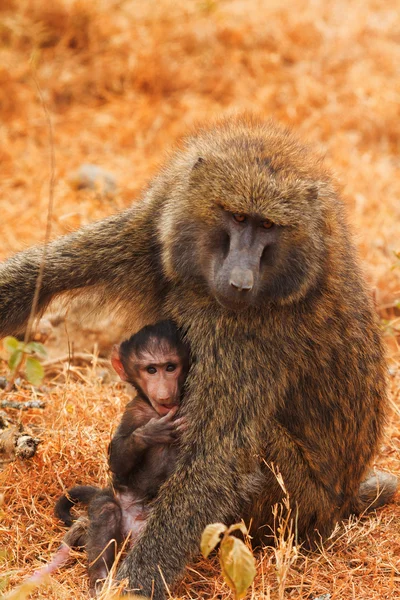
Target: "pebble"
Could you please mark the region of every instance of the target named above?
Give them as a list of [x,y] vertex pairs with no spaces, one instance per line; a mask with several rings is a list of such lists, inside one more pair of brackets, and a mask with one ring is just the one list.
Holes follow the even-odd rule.
[[78,170],[71,174],[68,179],[69,183],[76,189],[92,189],[98,191],[101,195],[108,196],[115,194],[117,186],[115,177],[110,173],[99,166],[87,163],[80,166]]

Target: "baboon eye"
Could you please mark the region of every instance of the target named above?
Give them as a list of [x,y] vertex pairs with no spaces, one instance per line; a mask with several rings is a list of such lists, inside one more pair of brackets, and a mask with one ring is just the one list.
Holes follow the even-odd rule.
[[267,219],[262,222],[262,227],[266,229],[273,227],[274,223],[271,221]]
[[167,365],[166,370],[168,372],[172,372],[176,370],[176,365],[171,363]]
[[148,366],[146,369],[149,374],[155,374],[157,371],[155,367],[153,366]]
[[235,221],[239,223],[242,223],[246,221],[246,215],[239,213],[235,213],[232,215]]

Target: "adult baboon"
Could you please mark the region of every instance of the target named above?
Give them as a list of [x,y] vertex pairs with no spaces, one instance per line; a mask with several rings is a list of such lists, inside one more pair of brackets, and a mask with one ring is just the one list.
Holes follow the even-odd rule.
[[[384,419],[385,393],[383,352],[371,302],[362,281],[339,199],[319,159],[278,125],[231,119],[188,140],[183,150],[176,153],[139,202],[130,209],[53,242],[49,247],[39,304],[42,310],[53,296],[69,290],[91,287],[101,290],[107,298],[141,314],[146,323],[170,317],[185,331],[195,359],[188,376],[182,414],[193,415],[183,436],[176,472],[163,486],[145,531],[119,570],[119,577],[128,576],[130,588],[140,588],[146,596],[165,597],[160,570],[168,583],[175,581],[197,550],[201,533],[207,523],[253,516],[253,531],[265,532],[272,519],[271,506],[282,498],[282,491],[264,460],[279,467],[295,509],[299,536],[312,540],[316,533],[328,534],[337,520],[366,507],[380,490],[375,506],[388,500],[396,488],[394,478],[380,474],[360,486],[377,451]],[[0,270],[0,332],[15,332],[28,318],[42,251],[35,247],[10,258]]]

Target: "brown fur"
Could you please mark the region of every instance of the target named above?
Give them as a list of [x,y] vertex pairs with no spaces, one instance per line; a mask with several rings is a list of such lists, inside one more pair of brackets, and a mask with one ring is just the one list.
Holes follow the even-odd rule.
[[[183,389],[189,366],[189,350],[181,340],[176,326],[172,322],[164,321],[143,329],[113,349],[111,361],[118,374],[137,389],[138,395],[126,406],[120,423],[109,447],[109,466],[112,473],[111,486],[101,489],[91,486],[76,486],[60,497],[55,505],[55,514],[67,525],[73,525],[64,538],[64,543],[59,550],[61,561],[67,558],[65,546],[86,546],[88,558],[88,570],[91,595],[95,595],[114,563],[116,551],[128,535],[132,545],[144,529],[151,510],[151,502],[157,495],[161,486],[175,469],[178,452],[178,441],[186,426],[185,419],[175,417],[181,401]],[[74,522],[69,510],[78,502],[88,505],[88,517],[82,517]],[[57,565],[59,561],[56,555],[50,565]]]
[[[165,597],[159,567],[168,583],[175,581],[198,548],[201,531],[210,522],[253,517],[254,530],[272,523],[271,506],[282,498],[282,491],[262,459],[279,467],[298,516],[298,534],[311,541],[317,533],[328,534],[337,520],[364,509],[376,494],[376,478],[359,488],[379,447],[386,405],[383,350],[373,308],[362,279],[348,233],[342,205],[320,161],[291,134],[271,123],[266,125],[240,119],[231,120],[188,140],[184,150],[175,154],[137,206],[52,243],[50,247],[40,302],[42,309],[54,294],[91,285],[103,290],[105,296],[139,312],[147,323],[162,317],[173,318],[186,332],[194,357],[182,410],[196,419],[189,420],[177,469],[161,490],[145,532],[123,564],[118,577],[128,576],[130,585],[150,596],[154,579],[154,599]],[[247,295],[251,300],[240,312],[218,302],[212,260],[220,251],[225,211],[272,219],[279,235],[273,267],[262,267],[258,291]],[[0,272],[0,331],[12,332],[27,319],[41,252],[33,248],[8,260]],[[388,501],[396,485],[390,476],[381,489],[380,503]]]
[[[160,421],[160,416],[143,398],[137,397],[127,405],[109,449],[109,462],[112,473],[112,481],[109,487],[101,489],[90,486],[75,486],[57,500],[55,514],[67,525],[71,525],[63,540],[64,544],[70,547],[85,547],[88,555],[88,568],[91,594],[95,595],[97,587],[97,580],[105,578],[115,559],[116,550],[130,533],[130,543],[135,541],[145,524],[151,509],[151,503],[161,486],[174,470],[178,452],[177,439],[179,433],[172,422],[162,428],[156,426]],[[88,517],[84,516],[73,522],[70,512],[71,507],[78,502],[88,505]]]

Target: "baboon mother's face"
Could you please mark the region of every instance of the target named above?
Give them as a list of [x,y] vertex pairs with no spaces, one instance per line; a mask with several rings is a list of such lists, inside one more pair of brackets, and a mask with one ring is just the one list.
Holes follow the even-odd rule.
[[199,250],[199,255],[201,266],[211,291],[220,304],[232,309],[241,309],[249,305],[253,305],[259,300],[265,285],[266,273],[276,261],[280,234],[280,227],[271,220],[260,215],[226,211],[222,206],[217,208],[219,214],[216,223],[204,234]]
[[211,158],[202,160],[192,168],[188,186],[162,222],[165,243],[164,262],[166,272],[172,279],[181,280],[214,297],[221,306],[236,311],[273,302],[289,302],[303,296],[311,286],[316,285],[323,268],[325,256],[324,217],[316,181],[293,174],[272,172],[267,163],[247,156],[243,160],[228,158],[224,161]]
[[214,223],[199,231],[197,243],[197,261],[211,293],[221,305],[232,310],[242,310],[249,306],[258,306],[273,301],[290,301],[302,295],[316,282],[323,263],[323,247],[316,233],[312,239],[307,224],[279,224],[266,216],[255,212],[233,212],[217,205],[216,210],[218,216]]

